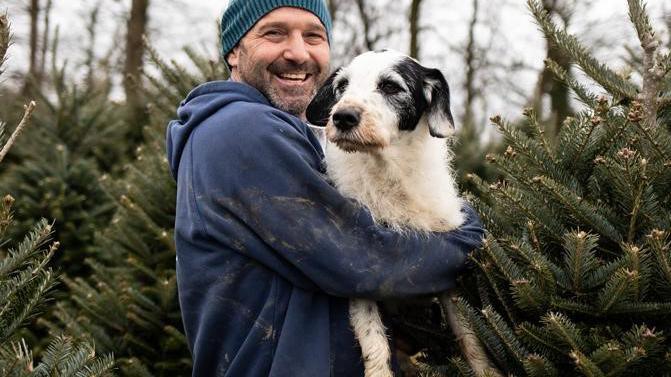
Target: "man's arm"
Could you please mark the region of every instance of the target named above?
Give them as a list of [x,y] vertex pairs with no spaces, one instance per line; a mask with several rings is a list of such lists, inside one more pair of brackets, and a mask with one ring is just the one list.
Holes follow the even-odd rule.
[[[252,232],[270,248],[238,248],[241,252],[271,268],[304,289],[319,289],[333,295],[345,297],[362,297],[374,299],[397,298],[443,291],[452,287],[456,272],[463,267],[467,253],[480,246],[483,230],[476,214],[469,208],[466,224],[453,232],[437,234],[396,233],[374,223],[368,211],[338,193],[317,169],[319,163],[316,151],[294,118],[272,111],[253,112],[241,106],[238,110],[220,112],[197,127],[191,137],[193,182],[186,183],[194,189],[196,205],[206,234],[228,245],[234,242],[244,246],[245,240],[232,239],[233,235]],[[286,273],[287,269],[298,270],[301,274]]]

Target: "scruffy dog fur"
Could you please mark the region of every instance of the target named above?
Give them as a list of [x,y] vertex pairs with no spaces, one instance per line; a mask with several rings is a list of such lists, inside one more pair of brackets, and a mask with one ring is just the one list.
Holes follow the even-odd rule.
[[[328,175],[340,192],[369,208],[376,221],[398,231],[427,232],[441,232],[455,229],[463,223],[462,201],[459,197],[449,162],[450,156],[445,138],[453,134],[454,127],[450,107],[449,87],[440,70],[427,68],[403,54],[387,50],[363,53],[347,66],[336,71],[319,91],[307,111],[307,119],[315,125],[325,127],[326,139],[326,162]],[[384,327],[375,301],[353,298],[350,302],[350,321],[362,351],[366,377],[391,377],[392,373],[390,365],[391,353]],[[457,321],[455,304],[448,296],[441,300],[446,308],[449,322],[469,363],[479,374],[490,368],[483,350],[476,338]]]

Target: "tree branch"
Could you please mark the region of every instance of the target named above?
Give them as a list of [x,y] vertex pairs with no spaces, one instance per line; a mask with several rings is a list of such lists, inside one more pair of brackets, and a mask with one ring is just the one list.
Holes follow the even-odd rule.
[[29,123],[36,105],[35,101],[31,101],[28,105],[26,105],[23,117],[19,124],[14,131],[0,152],[0,163],[9,151],[9,150],[15,142],[18,137],[24,129]]
[[643,86],[641,92],[638,97],[643,107],[644,115],[644,122],[649,126],[656,127],[657,123],[657,118],[659,85],[664,75],[664,71],[658,62],[658,52],[660,45],[660,41],[656,37],[648,16],[644,7],[639,0],[628,0],[630,18],[635,27],[644,52],[643,61]]
[[410,11],[409,19],[410,31],[410,48],[409,55],[414,58],[419,59],[419,36],[421,29],[419,25],[421,10],[422,0],[412,0]]

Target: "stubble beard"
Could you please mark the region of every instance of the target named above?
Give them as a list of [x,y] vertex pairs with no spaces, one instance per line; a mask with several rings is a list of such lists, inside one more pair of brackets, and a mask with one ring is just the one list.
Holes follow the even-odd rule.
[[[275,62],[267,67],[263,64],[259,62],[253,65],[240,64],[239,69],[239,75],[241,80],[256,88],[265,96],[274,107],[299,117],[303,115],[312,99],[316,94],[318,89],[326,79],[329,70],[321,70],[314,64],[310,64],[305,67],[300,66],[287,61],[282,62]],[[273,75],[282,72],[294,72],[296,71],[304,71],[312,74],[312,85],[290,88],[281,89],[273,84]]]

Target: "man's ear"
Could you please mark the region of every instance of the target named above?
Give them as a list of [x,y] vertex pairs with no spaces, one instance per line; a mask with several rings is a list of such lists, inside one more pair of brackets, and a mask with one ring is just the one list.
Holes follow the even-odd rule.
[[426,113],[431,135],[435,137],[443,138],[447,137],[453,133],[455,129],[453,118],[450,109],[450,96],[449,85],[441,72],[437,69],[426,68],[424,80],[424,94],[428,104]]
[[330,75],[330,76],[324,83],[310,103],[306,111],[306,117],[309,123],[321,127],[325,127],[331,115],[331,110],[337,101],[336,98],[335,88],[333,86],[333,82],[340,70],[340,68]]
[[226,55],[225,59],[228,65],[231,69],[238,66],[239,62],[239,53],[240,49],[239,45],[237,45]]

